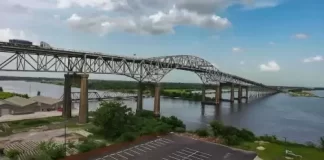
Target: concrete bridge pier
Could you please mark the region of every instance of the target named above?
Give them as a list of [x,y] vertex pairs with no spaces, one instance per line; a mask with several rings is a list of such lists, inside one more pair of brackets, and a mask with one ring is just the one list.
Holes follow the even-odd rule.
[[[246,100],[245,101],[246,104],[248,101],[248,86],[242,86],[242,92],[241,90],[242,99]],[[243,89],[245,93],[243,95]]]
[[65,118],[71,118],[72,116],[72,104],[71,91],[71,87],[73,83],[79,83],[80,85],[80,94],[79,119],[79,123],[83,124],[88,122],[88,79],[89,75],[87,74],[75,74],[77,73],[69,74],[69,73],[64,75],[65,79],[64,86],[63,105],[62,116]]
[[247,85],[245,88],[245,92],[246,104],[248,102],[249,96],[249,87]]
[[220,104],[222,97],[222,89],[221,84],[220,84],[216,86],[215,99],[215,101],[216,105]]
[[144,84],[141,82],[139,82],[138,85],[137,101],[137,105],[136,112],[138,111],[142,111],[143,109],[143,96]]
[[156,117],[160,117],[160,85],[158,82],[156,85],[155,83],[155,88],[154,103],[154,114]]
[[201,99],[201,102],[204,103],[206,99],[206,88],[203,84],[202,88],[202,92],[201,97],[202,95]]
[[205,115],[205,104],[201,104],[201,115]]
[[238,85],[238,99],[237,97],[238,103],[242,103],[242,85]]
[[234,85],[233,82],[230,86],[230,102],[233,103],[234,103],[234,101],[235,97],[233,96],[235,96],[234,93]]
[[71,75],[67,74],[65,74],[64,77],[65,77],[64,82],[64,88],[63,103],[62,116],[65,118],[70,118],[72,117],[71,110],[72,101],[71,96],[71,88],[72,84],[71,79]]
[[87,74],[81,74],[80,77],[80,98],[79,115],[79,122],[80,124],[84,124],[88,122],[88,81],[89,75]]

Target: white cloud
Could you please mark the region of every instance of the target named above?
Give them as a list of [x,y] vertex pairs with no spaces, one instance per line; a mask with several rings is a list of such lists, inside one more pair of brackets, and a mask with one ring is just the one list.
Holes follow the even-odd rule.
[[239,53],[237,52],[242,52],[243,50],[239,47],[233,47],[232,50],[232,52]]
[[147,34],[155,34],[174,33],[174,27],[181,25],[191,25],[199,27],[215,29],[224,29],[231,26],[231,23],[226,18],[222,18],[218,16],[214,15],[202,15],[192,12],[185,10],[178,10],[177,8],[173,8],[167,12],[158,12],[154,14],[147,16],[143,16],[138,18],[129,16],[130,17],[112,17],[104,16],[81,18],[78,14],[73,14],[68,20],[70,26],[76,29],[98,33],[102,35],[114,31],[122,31],[134,33]]
[[52,16],[56,19],[60,19],[60,15],[56,14]]
[[271,45],[275,45],[275,42],[271,41],[267,44]]
[[316,56],[307,58],[306,57],[303,61],[304,63],[317,62],[324,61],[324,57],[319,55]]
[[304,33],[298,33],[294,35],[294,38],[299,39],[305,39],[309,38],[309,35],[308,35]]
[[75,14],[70,15],[72,16],[68,18],[67,21],[79,21],[83,18],[81,17],[77,14],[73,13]]
[[259,66],[261,71],[270,72],[275,72],[280,70],[280,66],[274,61],[270,61],[266,64],[262,64]]
[[245,61],[240,61],[240,65],[244,65],[245,63]]
[[243,0],[243,3],[245,3],[244,9],[252,9],[267,8],[275,7],[279,5],[280,4],[280,0]]
[[212,14],[219,10],[223,10],[229,7],[234,5],[238,5],[244,8],[252,9],[259,8],[274,7],[280,4],[281,0],[198,0],[138,0],[57,0],[57,7],[62,9],[69,8],[74,6],[95,8],[108,11],[139,12],[148,12],[154,10],[165,10],[165,9],[169,10],[172,6],[176,6],[179,9],[183,9],[195,12],[195,13],[208,14]]

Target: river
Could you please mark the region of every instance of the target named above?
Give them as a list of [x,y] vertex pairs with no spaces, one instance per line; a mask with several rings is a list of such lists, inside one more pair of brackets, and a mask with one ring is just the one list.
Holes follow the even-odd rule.
[[[161,98],[161,114],[167,116],[173,115],[178,117],[184,121],[187,126],[187,129],[195,129],[206,126],[211,120],[221,120],[224,124],[249,129],[258,135],[271,134],[275,135],[281,139],[287,138],[287,140],[302,143],[309,141],[316,143],[318,143],[319,137],[324,136],[324,98],[291,97],[288,95],[280,93],[260,100],[255,100],[245,104],[232,104],[224,102],[218,107],[207,105],[202,107],[200,102],[187,101],[177,99]],[[42,95],[59,98],[63,95],[63,86],[33,82],[15,81],[0,81],[0,86],[2,86],[4,91],[29,94],[31,96],[35,96],[39,90]],[[153,110],[153,98],[146,98],[143,105],[144,109]],[[136,106],[136,102],[132,100],[123,101],[128,106],[135,110]],[[89,110],[94,110],[99,106],[99,102],[89,102]],[[315,94],[324,97],[324,91],[314,91]],[[79,91],[79,88],[73,88],[72,91]],[[224,94],[224,98],[228,98],[229,94]]]

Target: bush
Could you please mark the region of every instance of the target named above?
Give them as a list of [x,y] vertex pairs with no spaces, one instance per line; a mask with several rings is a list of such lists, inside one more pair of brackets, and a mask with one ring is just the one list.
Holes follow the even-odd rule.
[[223,132],[224,128],[224,125],[220,122],[216,121],[212,121],[210,124],[210,125],[212,129],[213,134],[216,138],[216,136],[221,136]]
[[102,143],[98,143],[91,139],[87,139],[81,143],[77,145],[76,144],[76,149],[80,152],[82,153],[90,151],[97,148],[103,147],[103,144]]
[[306,145],[311,148],[316,148],[316,145],[314,143],[309,141],[310,142],[306,142]]
[[246,141],[254,141],[256,138],[253,132],[252,132],[248,130],[243,128],[240,132],[239,137]]
[[269,142],[274,143],[278,142],[277,137],[274,135],[271,136],[266,134],[267,135],[261,136],[259,138],[260,140]]
[[324,152],[324,136],[322,137],[320,137],[320,147]]
[[170,132],[172,129],[173,128],[169,125],[165,123],[161,123],[154,128],[155,133],[159,133],[162,134]]
[[28,155],[27,158],[26,156],[24,160],[53,160],[50,156],[43,152],[38,153],[40,154],[32,155]]
[[17,159],[20,153],[18,150],[14,149],[12,149],[8,150],[5,154],[5,156],[11,159]]
[[208,131],[205,129],[197,129],[195,132],[198,136],[203,137],[207,137],[208,135]]
[[175,131],[175,128],[179,127],[183,128],[187,128],[186,127],[182,121],[176,117],[175,116],[167,117],[162,116],[161,119],[161,121],[171,126],[173,131],[174,129]]
[[21,122],[20,124],[25,126],[29,126],[42,125],[50,124],[51,122],[47,120],[41,119],[32,119],[30,120],[26,120]]
[[120,137],[123,133],[128,132],[137,129],[132,127],[134,127],[134,125],[135,117],[131,109],[132,108],[128,108],[120,102],[112,101],[114,102],[104,102],[100,104],[100,106],[94,113],[93,123],[101,129],[104,134],[105,137],[109,139],[114,139]]
[[236,135],[238,138],[240,135],[240,130],[234,127],[230,126],[224,126],[222,131],[221,134],[223,136],[232,135]]
[[143,110],[141,111],[137,111],[136,114],[137,116],[145,118],[155,118],[154,112],[153,111]]
[[55,159],[60,159],[65,157],[65,149],[64,145],[56,144],[56,143],[52,141],[47,141],[49,142],[44,142],[40,143],[40,145],[38,146],[40,150],[41,151],[45,154],[49,156],[52,159],[57,160]]
[[244,141],[243,140],[235,135],[230,135],[223,137],[224,141],[224,143],[227,145],[233,145],[231,146],[242,144],[240,143]]
[[134,141],[135,140],[137,136],[136,134],[137,133],[127,132],[123,134],[116,140],[119,142],[127,142]]
[[186,131],[185,128],[180,127],[176,127],[174,131],[180,133],[182,133]]

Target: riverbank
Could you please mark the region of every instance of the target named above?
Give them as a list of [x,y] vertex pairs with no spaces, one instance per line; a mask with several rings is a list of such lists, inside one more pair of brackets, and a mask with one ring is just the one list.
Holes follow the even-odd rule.
[[[192,101],[197,101],[201,102],[202,100],[202,94],[200,93],[193,93],[192,90],[186,89],[188,90],[174,89],[164,89],[161,91],[161,95],[170,98],[185,100]],[[205,101],[215,101],[215,98],[207,97],[205,95]]]
[[288,93],[288,94],[294,97],[320,97],[308,91],[291,91],[289,92]]
[[[38,128],[42,126],[46,126],[48,127],[54,125],[63,129],[66,123],[68,128],[83,129],[91,134],[91,142],[85,141],[78,144],[74,144],[79,152],[86,152],[106,145],[98,145],[93,141],[98,140],[109,142],[109,144],[120,143],[126,141],[132,141],[142,136],[156,134],[164,134],[171,131],[176,132],[180,135],[214,143],[218,143],[232,147],[257,152],[260,158],[264,160],[283,159],[289,155],[285,155],[286,149],[297,155],[301,155],[303,159],[312,160],[322,160],[319,158],[324,157],[324,152],[319,148],[324,147],[324,139],[321,146],[316,146],[312,144],[305,145],[296,143],[280,141],[274,136],[255,136],[252,132],[245,129],[240,129],[230,126],[226,126],[219,122],[215,121],[211,122],[209,127],[193,131],[185,131],[185,126],[182,121],[175,117],[167,117],[155,118],[151,111],[146,111],[140,112],[135,115],[130,109],[117,102],[106,102],[94,112],[90,113],[92,117],[87,125],[77,125],[77,121],[72,120],[64,123],[64,119],[60,117],[45,118],[41,119],[19,121],[7,122],[7,123],[12,129],[31,128]],[[22,133],[20,133],[20,140],[25,138],[21,136]],[[37,135],[34,129],[32,135]],[[59,132],[55,132],[57,138]],[[60,134],[64,134],[63,130]],[[15,134],[10,136],[14,137]]]
[[[6,115],[0,116],[0,122],[15,121],[19,120],[32,119],[45,118],[50,117],[61,116],[62,114],[62,112],[56,111],[50,111],[46,112],[37,112],[30,114],[14,115]],[[73,109],[72,111],[72,115],[75,116],[77,116],[79,114],[79,110],[77,109]]]

